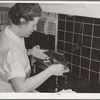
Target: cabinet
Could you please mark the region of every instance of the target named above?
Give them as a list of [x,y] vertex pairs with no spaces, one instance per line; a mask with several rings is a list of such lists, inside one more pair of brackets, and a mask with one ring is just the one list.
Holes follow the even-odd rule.
[[41,6],[43,10],[44,11],[56,13],[66,14],[73,15],[85,16],[90,17],[100,18],[100,2],[91,2],[93,3],[89,2],[70,2],[72,3],[64,2],[66,3],[60,2],[62,3],[40,3]]
[[5,26],[10,24],[10,17],[9,19],[8,14],[9,8],[4,7],[0,7],[0,31],[2,31],[5,27]]
[[3,12],[3,24],[9,25],[8,24],[10,23],[10,19],[8,15],[8,12]]
[[6,7],[2,7],[1,5],[0,10],[0,24],[4,24],[2,25],[7,24],[11,23],[10,22],[10,20],[8,16],[8,11],[9,13],[10,8],[5,6]]
[[8,16],[8,12],[2,11],[0,11],[0,25],[6,25],[4,24],[8,25],[10,22],[10,20]]

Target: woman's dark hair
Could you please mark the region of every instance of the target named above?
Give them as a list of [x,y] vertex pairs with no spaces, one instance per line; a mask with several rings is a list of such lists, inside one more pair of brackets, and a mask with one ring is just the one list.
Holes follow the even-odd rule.
[[14,5],[10,10],[8,14],[13,24],[18,25],[20,25],[21,21],[20,23],[20,18],[24,18],[28,23],[29,20],[33,20],[34,17],[40,17],[42,12],[42,10],[39,4],[37,3],[18,3]]

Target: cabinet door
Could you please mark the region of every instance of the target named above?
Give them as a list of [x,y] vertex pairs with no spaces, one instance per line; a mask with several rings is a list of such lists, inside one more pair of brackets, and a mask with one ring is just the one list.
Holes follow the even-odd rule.
[[3,12],[3,24],[7,24],[6,25],[10,24],[10,19],[8,15],[8,12]]
[[2,24],[2,21],[3,17],[2,13],[0,13],[0,24]]

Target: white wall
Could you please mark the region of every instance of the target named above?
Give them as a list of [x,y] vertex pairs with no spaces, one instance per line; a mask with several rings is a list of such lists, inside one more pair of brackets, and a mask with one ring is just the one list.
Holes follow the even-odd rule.
[[[86,2],[82,3],[84,2],[72,3],[67,3],[69,2],[61,3],[49,3],[43,2],[45,3],[40,3],[41,7],[42,7],[43,11],[57,13],[68,14],[73,15],[77,15],[91,17],[100,18],[100,2],[91,2],[93,3],[89,2]],[[5,7],[10,7],[14,5],[14,3],[0,3],[0,6]]]

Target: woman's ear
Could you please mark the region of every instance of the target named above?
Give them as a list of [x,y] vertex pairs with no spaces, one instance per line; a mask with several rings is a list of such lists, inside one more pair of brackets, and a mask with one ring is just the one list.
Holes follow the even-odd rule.
[[26,22],[27,21],[23,18],[20,18],[21,25],[25,24]]

